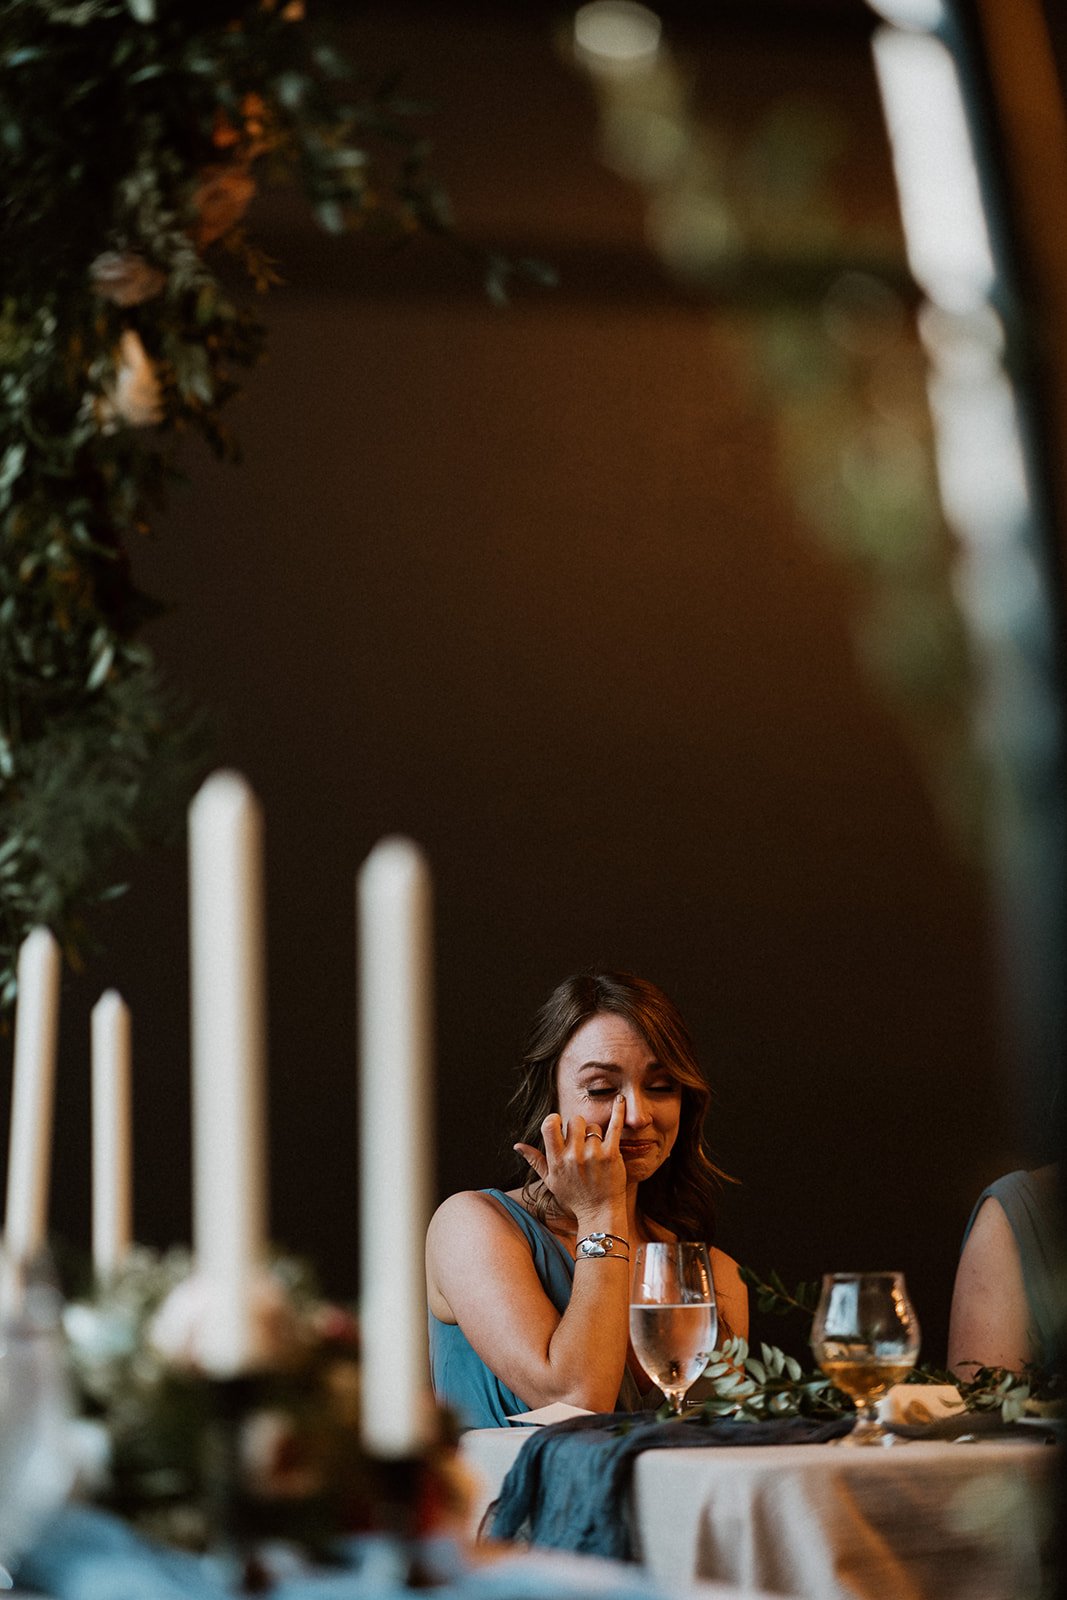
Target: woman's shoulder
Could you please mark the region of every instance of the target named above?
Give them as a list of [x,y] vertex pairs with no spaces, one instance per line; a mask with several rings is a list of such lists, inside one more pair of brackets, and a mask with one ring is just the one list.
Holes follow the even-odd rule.
[[730,1333],[747,1338],[749,1325],[748,1292],[737,1261],[718,1247],[712,1246],[709,1255],[721,1319]]
[[455,1322],[451,1304],[471,1274],[482,1274],[487,1259],[499,1266],[508,1262],[510,1270],[515,1270],[530,1251],[518,1218],[509,1214],[500,1191],[467,1190],[454,1193],[440,1204],[432,1217],[426,1236],[426,1263],[428,1298],[431,1311],[440,1321]]
[[459,1235],[469,1235],[473,1232],[497,1234],[503,1229],[513,1233],[519,1226],[519,1219],[516,1213],[522,1209],[514,1196],[498,1189],[458,1191],[445,1199],[438,1207],[430,1222],[430,1240],[450,1238]]
[[479,1190],[464,1190],[453,1193],[440,1203],[433,1215],[431,1227],[441,1221],[447,1224],[493,1215],[500,1215],[501,1209],[494,1197],[495,1191]]
[[[731,1333],[747,1336],[749,1320],[748,1313],[748,1293],[738,1262],[726,1252],[716,1246],[708,1246],[708,1253],[717,1300],[721,1314]],[[677,1242],[677,1235],[652,1219],[645,1218],[645,1229],[652,1239],[668,1243]]]
[[732,1256],[715,1246],[709,1248],[709,1256],[714,1280],[720,1293],[727,1289],[747,1295],[747,1290],[744,1285],[739,1264]]

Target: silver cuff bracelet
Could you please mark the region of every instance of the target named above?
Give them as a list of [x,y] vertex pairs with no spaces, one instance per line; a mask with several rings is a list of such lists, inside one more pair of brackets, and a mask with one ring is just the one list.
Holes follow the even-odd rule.
[[578,1241],[576,1248],[576,1259],[601,1258],[618,1254],[618,1247],[627,1254],[619,1258],[629,1260],[629,1242],[621,1237],[605,1232],[595,1231]]

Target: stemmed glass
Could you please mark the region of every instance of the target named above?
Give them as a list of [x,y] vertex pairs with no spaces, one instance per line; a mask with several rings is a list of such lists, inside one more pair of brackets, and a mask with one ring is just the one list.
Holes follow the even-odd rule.
[[686,1392],[702,1373],[715,1347],[717,1316],[714,1285],[706,1246],[700,1243],[653,1243],[638,1246],[631,1291],[630,1334],[635,1355],[643,1368],[664,1393],[672,1414],[679,1415]]
[[46,1256],[27,1263],[5,1255],[0,1241],[0,1589],[11,1586],[10,1569],[28,1549],[49,1515],[64,1501],[72,1485],[75,1470],[70,1437],[71,1406],[61,1329],[61,1300]]
[[855,1402],[859,1413],[855,1426],[842,1442],[848,1445],[880,1444],[891,1438],[878,1420],[877,1402],[895,1384],[904,1380],[916,1363],[920,1346],[920,1327],[906,1290],[903,1274],[898,1272],[826,1274],[822,1280],[822,1289],[811,1332],[811,1345],[816,1361],[832,1382]]

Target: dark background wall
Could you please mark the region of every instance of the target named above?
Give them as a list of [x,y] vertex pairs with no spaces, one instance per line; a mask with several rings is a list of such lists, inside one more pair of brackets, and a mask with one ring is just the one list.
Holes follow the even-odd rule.
[[[438,929],[438,1192],[512,1179],[504,1114],[527,1016],[560,977],[591,962],[631,967],[663,984],[691,1023],[716,1091],[710,1142],[740,1184],[724,1198],[720,1243],[744,1262],[796,1278],[857,1266],[904,1268],[927,1331],[926,1357],[942,1360],[953,1264],[969,1205],[985,1181],[1027,1158],[1014,1114],[1011,1043],[1003,1040],[986,876],[945,831],[904,726],[858,661],[853,634],[862,597],[856,573],[810,537],[780,455],[774,408],[744,366],[730,313],[670,284],[645,243],[642,197],[598,161],[592,94],[555,50],[552,18],[533,6],[483,15],[378,5],[348,26],[350,44],[379,66],[404,65],[413,92],[433,100],[438,165],[469,237],[532,250],[561,267],[559,290],[520,289],[508,310],[490,307],[469,269],[446,251],[415,245],[398,255],[317,235],[286,201],[263,208],[258,222],[289,280],[267,303],[271,353],[234,411],[246,458],[236,470],[190,454],[190,482],[135,557],[139,580],[171,607],[150,638],[172,679],[216,711],[218,761],[244,771],[265,802],[268,836],[273,1234],[316,1260],[335,1293],[358,1287],[353,879],[361,859],[383,832],[405,830],[425,846],[435,873]],[[88,1008],[109,983],[129,998],[135,1029],[137,1234],[160,1246],[189,1236],[188,1033],[184,857],[180,847],[131,864],[131,892],[98,923],[106,952],[64,990],[53,1225],[73,1243],[88,1243]],[[678,21],[710,112],[739,122],[780,92],[824,95],[847,130],[843,201],[895,238],[895,200],[863,27],[813,6],[805,27],[705,31]]]

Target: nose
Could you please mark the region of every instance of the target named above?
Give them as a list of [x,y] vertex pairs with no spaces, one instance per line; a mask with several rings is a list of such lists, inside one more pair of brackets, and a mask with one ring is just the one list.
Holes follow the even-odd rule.
[[639,1089],[631,1089],[626,1095],[626,1108],[625,1125],[627,1129],[638,1130],[646,1128],[650,1123],[652,1119],[648,1100]]

